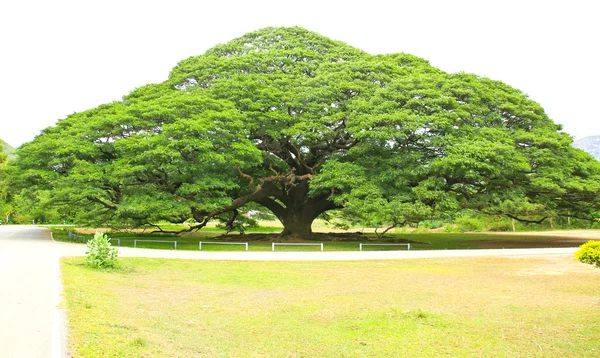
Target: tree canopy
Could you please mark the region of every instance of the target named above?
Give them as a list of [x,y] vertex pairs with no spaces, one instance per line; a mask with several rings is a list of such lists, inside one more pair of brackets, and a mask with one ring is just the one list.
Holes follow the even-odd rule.
[[465,73],[449,74],[431,66],[427,61],[408,54],[374,55],[297,27],[291,28],[266,28],[216,46],[201,55],[180,62],[163,83],[139,87],[119,101],[68,116],[20,148],[12,170],[20,174],[12,177],[14,187],[42,193],[46,203],[75,214],[78,221],[96,224],[148,225],[162,221],[175,222],[194,221],[197,229],[218,218],[234,226],[244,208],[261,207],[273,213],[285,226],[283,234],[310,235],[312,221],[327,210],[338,209],[373,225],[397,225],[467,208],[529,220],[539,220],[553,213],[589,218],[598,207],[600,184],[600,164],[590,156],[571,147],[572,139],[546,115],[542,107],[520,91],[503,83]]

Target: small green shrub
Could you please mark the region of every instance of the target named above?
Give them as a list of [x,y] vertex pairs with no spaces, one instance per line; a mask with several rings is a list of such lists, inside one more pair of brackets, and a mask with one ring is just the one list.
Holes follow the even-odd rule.
[[587,242],[580,246],[579,250],[575,252],[575,255],[578,260],[584,263],[595,265],[595,266],[600,268],[600,241],[592,241]]
[[487,228],[484,228],[484,230],[496,232],[508,232],[513,230],[512,225],[512,223],[508,221],[492,221],[487,224]]
[[439,220],[425,220],[420,223],[423,227],[424,227],[428,229],[436,229],[440,228],[444,226],[444,222]]
[[473,217],[463,216],[465,217],[459,217],[454,220],[454,224],[456,224],[460,232],[481,232],[483,228],[484,224],[483,220]]
[[87,245],[88,249],[86,253],[86,266],[94,268],[115,268],[118,264],[117,260],[118,254],[117,248],[112,248],[110,243],[106,234],[97,232],[92,239],[88,241]]
[[139,338],[135,338],[131,343],[132,346],[137,347],[146,347],[147,345],[147,341],[143,338],[137,337]]
[[446,225],[445,225],[442,231],[442,232],[447,233],[460,233],[461,231],[457,225],[455,224],[448,224]]

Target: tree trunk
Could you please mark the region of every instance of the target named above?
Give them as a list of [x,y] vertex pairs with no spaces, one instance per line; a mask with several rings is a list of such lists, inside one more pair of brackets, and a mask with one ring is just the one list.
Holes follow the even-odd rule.
[[312,234],[312,222],[315,220],[306,217],[303,215],[294,215],[294,213],[291,213],[281,221],[284,226],[281,236],[285,236],[301,238],[306,238]]
[[332,202],[328,200],[328,194],[315,197],[308,197],[308,182],[301,182],[296,186],[287,191],[282,191],[277,195],[273,195],[257,198],[253,201],[269,209],[280,221],[284,227],[282,235],[291,238],[304,238],[309,237],[312,233],[312,222],[322,213],[339,207]]
[[303,200],[292,202],[290,206],[283,208],[275,214],[283,225],[284,229],[282,232],[282,236],[288,236],[291,238],[304,238],[309,237],[312,233],[312,223],[320,214],[328,210],[335,208],[334,204],[325,198],[316,199],[310,198],[303,198]]

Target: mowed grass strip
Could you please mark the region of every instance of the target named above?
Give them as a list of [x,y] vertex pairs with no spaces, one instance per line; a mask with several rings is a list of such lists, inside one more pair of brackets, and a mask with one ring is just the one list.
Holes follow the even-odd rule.
[[[333,241],[331,236],[317,237],[312,240],[304,240],[303,243],[324,243],[324,251],[358,251],[360,242],[369,244],[380,243],[411,243],[411,250],[469,249],[527,248],[546,247],[576,247],[588,241],[587,237],[559,236],[502,234],[478,233],[405,233],[403,234],[390,234],[381,239],[377,239],[373,234],[365,234],[362,240],[346,240]],[[120,246],[134,247],[134,240],[151,240],[157,242],[138,242],[136,247],[156,249],[174,249],[173,241],[177,241],[177,250],[199,250],[199,241],[218,242],[222,240],[216,233],[201,233],[196,236],[186,236],[134,233],[109,233],[108,237],[120,239]],[[249,251],[272,251],[271,242],[256,241],[251,233],[247,235],[239,235],[239,239],[225,241],[249,242]],[[238,245],[225,245],[207,244],[202,247],[202,251],[244,251],[246,246]],[[276,246],[276,251],[320,251],[320,246]],[[398,245],[362,247],[364,251],[406,250],[406,246]],[[71,242],[65,229],[53,229],[54,239],[58,241]],[[278,242],[283,240],[274,235],[273,239]],[[114,240],[112,244],[116,246],[118,241]],[[92,235],[83,235],[90,239]]]
[[431,356],[494,357],[599,357],[600,350],[600,270],[577,262],[569,257],[544,258],[469,258],[351,262],[246,262],[171,260],[131,258],[121,260],[123,268],[113,272],[90,270],[83,266],[84,258],[66,258],[62,260],[65,299],[69,320],[70,349],[75,357],[418,357]]

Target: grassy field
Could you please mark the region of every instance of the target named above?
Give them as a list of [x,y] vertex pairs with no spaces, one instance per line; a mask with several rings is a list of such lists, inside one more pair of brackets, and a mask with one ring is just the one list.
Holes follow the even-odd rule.
[[146,259],[121,259],[123,269],[111,272],[90,270],[83,266],[83,258],[64,258],[62,265],[71,349],[75,357],[433,357],[599,357],[600,351],[600,270],[577,262],[569,257],[551,258],[477,258],[351,262],[222,262]]
[[[312,243],[323,242],[325,251],[355,251],[359,249],[359,243],[411,243],[411,250],[454,249],[524,248],[545,247],[575,247],[587,242],[590,238],[557,235],[548,236],[543,233],[517,235],[513,234],[468,233],[400,233],[386,235],[382,240],[376,240],[375,234],[365,234],[359,239],[353,238],[349,240],[325,234],[306,242]],[[134,240],[177,241],[177,250],[199,250],[199,241],[223,241],[220,237],[224,232],[201,232],[194,235],[173,235],[141,233],[109,233],[110,238],[119,238],[121,246],[134,247]],[[265,235],[258,235],[254,232],[244,235],[237,235],[227,238],[227,242],[249,242],[249,251],[271,251],[271,242],[265,240]],[[212,245],[203,245],[203,251],[242,251],[246,248],[241,245]],[[173,249],[175,245],[171,242],[138,242],[137,246],[142,248]],[[315,246],[277,246],[276,251],[318,251],[321,247]],[[70,241],[65,228],[53,228],[53,234],[56,241]],[[391,250],[406,249],[406,246],[366,246],[364,250]],[[86,230],[84,237],[92,238],[92,230]],[[262,233],[272,233],[276,228],[265,228]],[[273,235],[274,241],[279,241],[277,237]],[[116,239],[113,244],[117,244]]]

